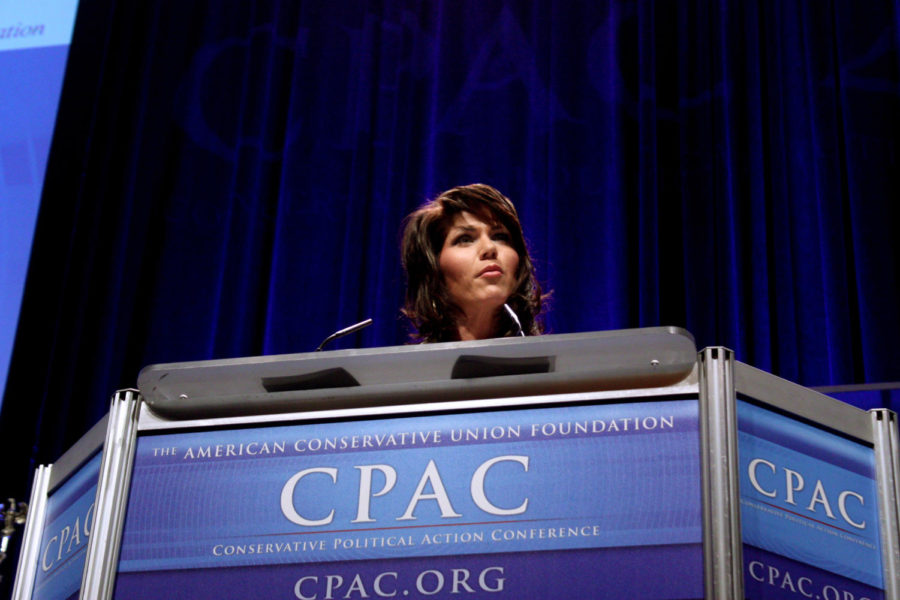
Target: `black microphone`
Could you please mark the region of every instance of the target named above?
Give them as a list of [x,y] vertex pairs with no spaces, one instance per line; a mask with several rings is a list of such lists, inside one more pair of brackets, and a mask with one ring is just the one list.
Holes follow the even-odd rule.
[[315,350],[317,352],[322,350],[324,346],[334,340],[358,331],[373,323],[372,317],[365,320],[345,328],[337,331],[326,338],[323,341]]
[[519,319],[516,314],[513,310],[508,304],[504,303],[503,306],[507,313],[515,324],[517,328],[517,335],[525,337],[525,334],[523,330]]

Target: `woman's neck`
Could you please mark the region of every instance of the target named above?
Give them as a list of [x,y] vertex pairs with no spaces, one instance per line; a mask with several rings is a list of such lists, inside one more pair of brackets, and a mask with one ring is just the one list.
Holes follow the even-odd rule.
[[462,341],[486,339],[494,336],[497,328],[498,309],[489,309],[475,313],[467,312],[465,316],[457,322],[457,327],[459,338]]

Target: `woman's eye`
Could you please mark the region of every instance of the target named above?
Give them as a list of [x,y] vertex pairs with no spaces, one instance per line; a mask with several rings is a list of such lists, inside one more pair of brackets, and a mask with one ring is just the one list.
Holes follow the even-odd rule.
[[469,243],[472,241],[472,237],[468,234],[463,234],[461,235],[460,235],[455,238],[453,243],[456,244]]
[[493,235],[493,239],[498,241],[509,242],[511,238],[510,234],[506,232],[498,232]]

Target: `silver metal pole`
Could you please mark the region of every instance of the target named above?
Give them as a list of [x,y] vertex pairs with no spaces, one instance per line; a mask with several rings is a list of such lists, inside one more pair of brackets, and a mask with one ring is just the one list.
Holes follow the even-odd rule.
[[41,466],[37,467],[34,476],[23,537],[11,600],[31,600],[39,562],[40,546],[47,506],[49,483],[52,466]]
[[710,347],[699,353],[699,378],[703,524],[705,595],[706,599],[727,600],[744,599],[743,566],[739,495],[736,399],[734,383],[734,359],[732,350],[720,347]]
[[875,446],[875,462],[878,493],[885,598],[889,600],[900,600],[900,507],[898,503],[900,499],[900,456],[898,442],[898,431],[897,414],[887,409],[873,409],[869,411],[872,417]]
[[109,415],[109,421],[101,465],[95,502],[94,519],[89,540],[79,598],[83,600],[111,600],[114,587],[135,447],[140,403],[140,396],[137,390],[117,391],[112,400]]

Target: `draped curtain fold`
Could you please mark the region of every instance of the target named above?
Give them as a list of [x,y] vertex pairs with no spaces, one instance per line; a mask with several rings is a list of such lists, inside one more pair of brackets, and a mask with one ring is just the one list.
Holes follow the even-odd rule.
[[33,464],[52,461],[104,413],[113,390],[134,385],[140,368],[151,363],[308,351],[332,331],[370,316],[376,324],[334,347],[404,344],[409,332],[399,313],[404,284],[397,251],[401,219],[422,201],[453,185],[478,181],[493,184],[516,202],[545,289],[553,290],[547,322],[554,333],[662,325],[679,325],[694,333],[698,344],[733,347],[738,359],[807,385],[899,380],[895,348],[900,329],[898,282],[898,119],[900,115],[900,9],[897,2],[747,2],[740,0],[526,2],[494,0],[342,2],[271,0],[237,2],[81,0],[10,376],[0,418],[3,446],[15,484],[26,489]]

